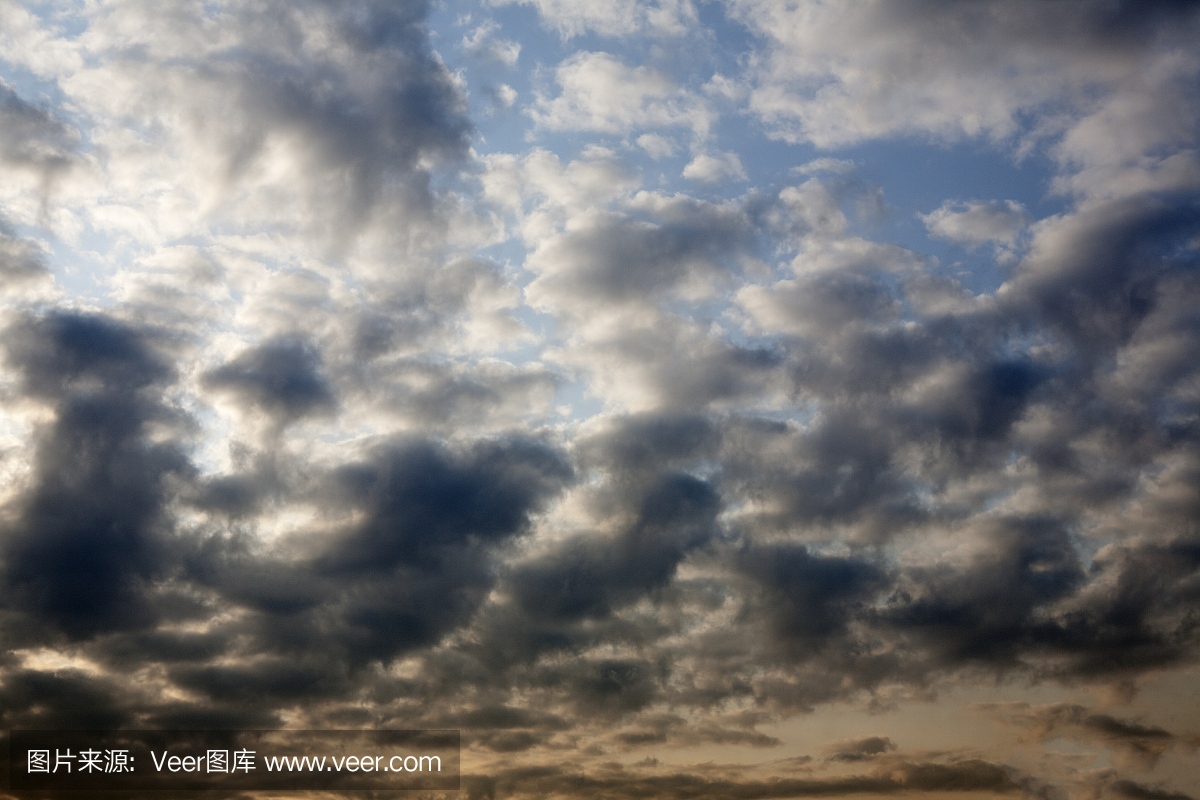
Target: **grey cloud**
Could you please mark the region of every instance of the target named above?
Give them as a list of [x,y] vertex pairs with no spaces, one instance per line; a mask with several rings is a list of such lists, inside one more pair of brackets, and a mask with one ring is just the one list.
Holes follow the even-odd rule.
[[457,457],[426,441],[396,442],[379,448],[373,461],[342,467],[335,474],[336,498],[367,513],[364,520],[333,546],[321,562],[334,573],[341,570],[384,569],[399,563],[418,563],[436,548],[499,540],[521,533],[528,523],[528,515],[571,478],[571,469],[558,452],[538,440],[518,439],[478,442]]
[[1179,792],[1175,792],[1168,789],[1153,788],[1128,780],[1120,780],[1113,783],[1110,788],[1115,796],[1132,800],[1193,800],[1192,796]]
[[[530,245],[528,299],[562,324],[537,364],[476,358],[459,326],[508,318],[517,293],[500,269],[481,260],[413,258],[406,235],[436,235],[427,170],[464,155],[468,132],[458,91],[425,42],[422,5],[269,5],[232,12],[239,48],[180,56],[186,88],[227,90],[228,115],[211,115],[202,143],[223,158],[230,187],[248,190],[275,143],[295,145],[307,210],[337,239],[393,213],[379,268],[345,306],[330,298],[363,277],[326,264],[310,295],[331,308],[318,331],[264,339],[201,375],[201,387],[277,422],[385,429],[379,439],[320,444],[320,460],[278,443],[259,451],[236,443],[229,471],[202,474],[190,458],[196,423],[179,410],[177,375],[196,367],[181,339],[204,334],[191,318],[168,330],[118,321],[119,314],[61,310],[19,317],[5,333],[13,403],[42,415],[27,440],[31,472],[4,511],[0,542],[4,638],[20,648],[58,647],[115,676],[146,665],[154,691],[190,700],[147,700],[120,683],[1,654],[5,724],[68,725],[72,715],[94,725],[275,726],[295,707],[322,724],[461,726],[480,753],[570,752],[584,760],[586,746],[774,746],[757,727],[829,702],[875,700],[986,675],[1076,681],[1126,680],[1195,659],[1200,564],[1196,396],[1195,194],[1131,189],[1118,199],[1092,198],[1029,228],[1029,253],[995,296],[974,296],[916,255],[849,237],[836,192],[818,184],[721,204],[645,192],[603,209],[591,194],[565,223],[551,199],[537,212],[563,227]],[[850,776],[763,781],[547,769],[468,779],[475,795],[794,797],[1029,788],[1015,771],[990,761],[920,762],[899,755],[886,736],[835,743],[814,769],[863,770]],[[1141,58],[1157,28],[1194,10],[1085,4],[1064,48]],[[1023,723],[1101,743],[1146,765],[1180,738],[1155,726],[1083,709],[1025,713]],[[578,369],[607,405],[602,416],[535,431],[562,380],[556,368]],[[1006,5],[898,5],[910,26],[1002,16],[999,32],[1043,37]],[[37,250],[12,235],[0,240],[0,274],[36,275]],[[988,218],[958,238],[1008,243],[1018,223]],[[148,43],[122,62],[137,75],[172,70]],[[1170,798],[1170,792],[1118,780],[1108,793]],[[312,516],[273,539],[262,535],[295,511]],[[310,50],[317,29],[349,60]],[[717,291],[762,274],[729,306]],[[20,115],[52,139],[53,122],[21,106]],[[207,109],[205,98],[173,94],[185,110]]]
[[953,570],[943,567],[912,570],[900,586],[892,606],[882,613],[888,622],[900,630],[909,632],[945,664],[981,663],[1000,668],[1017,665],[1026,652],[1036,653],[1038,648],[1057,644],[1061,633],[1054,626],[1039,622],[1036,610],[1067,596],[1084,583],[1085,573],[1065,529],[1054,519],[1010,519],[993,524],[985,536],[991,546],[970,564]]
[[663,676],[662,666],[634,659],[584,660],[580,659],[552,676],[553,681],[563,681],[571,699],[581,714],[605,717],[619,717],[645,708],[657,698],[659,682]]
[[1074,656],[1073,668],[1084,675],[1136,671],[1154,664],[1167,664],[1187,657],[1196,631],[1197,621],[1180,612],[1197,601],[1196,575],[1200,572],[1200,543],[1189,537],[1168,535],[1164,541],[1136,543],[1115,547],[1096,555],[1098,576],[1065,607],[1060,618],[1066,647]]
[[899,764],[884,772],[819,779],[776,779],[769,781],[707,779],[699,775],[683,773],[660,776],[621,775],[612,777],[596,777],[555,768],[509,770],[492,777],[465,776],[470,800],[566,792],[577,797],[642,797],[650,795],[674,798],[709,797],[724,800],[765,800],[769,798],[832,797],[869,793],[890,795],[914,791],[1017,791],[1021,788],[1004,767],[981,760],[966,760],[947,764],[924,762]]
[[543,743],[547,737],[530,731],[504,731],[482,735],[478,741],[493,752],[504,753],[523,752]]
[[516,566],[507,583],[520,606],[530,615],[551,620],[572,620],[588,617],[602,617],[669,583],[686,555],[715,536],[715,517],[719,510],[719,498],[707,483],[687,475],[666,473],[621,499],[635,507],[634,521],[612,538],[591,533],[574,537],[546,557]]
[[702,744],[715,744],[769,748],[781,745],[781,740],[757,731],[732,728],[710,723],[696,723],[673,714],[643,715],[639,718],[639,726],[616,733],[614,737],[620,744],[628,748],[634,748],[648,744],[658,744],[678,747]]
[[176,701],[163,703],[147,708],[145,715],[145,724],[161,730],[248,730],[276,728],[280,726],[280,716],[272,709],[264,709],[244,702],[216,703],[209,700],[202,704],[191,702]]
[[1194,264],[1194,256],[1180,254],[1180,245],[1200,229],[1200,218],[1190,196],[1136,195],[1092,206],[1084,211],[1045,223],[1037,233],[1029,255],[1013,277],[996,295],[1014,315],[1023,313],[1023,308],[1038,309],[1046,325],[1062,331],[1085,355],[1124,346],[1161,301],[1158,290],[1170,277]]
[[598,465],[606,470],[624,475],[641,476],[668,467],[678,467],[714,456],[720,441],[720,428],[708,417],[701,415],[646,413],[613,420],[605,430],[586,438],[580,442],[581,457],[585,463]]
[[106,663],[125,669],[136,668],[148,662],[166,664],[185,662],[193,663],[210,661],[228,651],[232,643],[229,636],[219,633],[201,633],[153,630],[114,634],[97,639],[88,649],[91,654]]
[[886,445],[892,435],[863,412],[836,411],[815,420],[809,435],[801,435],[783,423],[767,420],[738,420],[725,440],[723,484],[740,495],[761,497],[765,501],[742,520],[751,530],[788,531],[818,538],[835,529],[868,541],[888,538],[930,517],[916,498],[920,485],[894,463],[892,450]]
[[[213,167],[212,173],[196,176],[207,185],[195,187],[201,194],[220,199],[230,223],[242,227],[257,224],[282,225],[344,253],[364,227],[382,213],[395,228],[419,220],[433,225],[427,166],[465,157],[470,128],[463,100],[447,69],[431,52],[424,27],[427,3],[416,1],[337,4],[317,2],[239,5],[219,14],[206,7],[172,4],[169,9],[129,6],[102,9],[88,21],[97,55],[114,59],[141,97],[123,97],[152,119],[155,138]],[[282,181],[262,169],[267,159],[282,155],[296,166]],[[211,38],[192,35],[201,28],[212,32]]]
[[[333,523],[320,537],[300,542],[300,560],[256,556],[236,537],[210,536],[189,558],[189,572],[200,584],[212,587],[230,601],[253,611],[245,631],[252,634],[255,647],[295,657],[322,650],[344,661],[322,659],[320,668],[337,670],[340,662],[355,667],[374,661],[388,662],[398,654],[432,643],[470,618],[495,580],[492,550],[526,531],[530,517],[571,478],[571,470],[559,452],[541,441],[518,438],[482,440],[454,449],[421,438],[383,442],[360,461],[340,465],[311,488],[333,516],[356,516],[356,523]],[[332,691],[340,684],[312,683],[314,692]]]
[[9,166],[31,170],[41,178],[43,194],[51,188],[52,182],[75,164],[77,160],[76,149],[79,137],[78,133],[53,116],[49,111],[35,107],[21,98],[14,88],[0,80],[0,159]]
[[541,365],[516,365],[500,361],[469,364],[450,364],[417,359],[398,359],[364,370],[364,374],[355,378],[365,396],[375,398],[392,414],[418,422],[429,429],[453,430],[456,426],[485,424],[494,421],[502,426],[514,420],[549,415],[555,391],[563,381],[559,374]]
[[877,756],[897,749],[895,744],[888,737],[872,736],[867,736],[854,739],[832,743],[825,748],[830,752],[828,759],[832,761],[852,762],[869,760]]
[[770,288],[751,286],[738,293],[738,301],[750,314],[760,328],[767,331],[792,334],[820,340],[837,335],[845,326],[880,324],[895,320],[900,314],[900,303],[882,282],[863,275],[851,273],[835,272],[803,276],[797,279],[782,281]]
[[287,488],[268,454],[264,454],[253,469],[243,472],[206,478],[197,483],[193,494],[189,499],[193,505],[206,511],[221,513],[231,518],[247,517],[262,509],[264,501],[283,495]]
[[[1179,2],[1139,3],[1083,2],[1068,8],[1040,2],[970,2],[936,3],[914,0],[849,15],[813,9],[809,15],[792,15],[783,3],[734,4],[734,14],[767,37],[750,106],[777,136],[791,142],[808,141],[827,147],[886,136],[928,134],[948,138],[987,136],[1000,140],[1021,133],[1027,118],[1063,112],[1081,114],[1084,109],[1073,106],[1081,90],[1114,92],[1127,84],[1138,85],[1142,69],[1158,55],[1183,48],[1196,23],[1195,8]],[[913,61],[913,47],[922,47],[927,57]]]
[[581,304],[632,302],[675,289],[687,282],[719,280],[731,267],[734,256],[750,242],[749,220],[738,206],[708,204],[689,199],[675,198],[631,207],[632,214],[589,214],[568,232],[542,245],[530,258],[531,267],[542,273],[526,290],[532,303],[569,310]]
[[1123,719],[1107,714],[1094,712],[1084,706],[1062,703],[1033,706],[1024,703],[980,704],[980,709],[1024,730],[1026,735],[1044,743],[1060,736],[1113,750],[1115,762],[1120,766],[1145,771],[1153,767],[1165,752],[1183,742],[1183,738],[1161,728],[1147,725],[1135,720]]
[[349,686],[344,671],[325,659],[270,658],[257,660],[253,665],[239,666],[207,665],[178,665],[169,670],[173,683],[189,692],[203,695],[219,704],[240,705],[244,707],[275,708],[290,702],[343,695]]
[[441,723],[446,727],[454,727],[485,730],[508,730],[522,728],[533,728],[552,731],[563,730],[570,727],[570,723],[560,716],[518,707],[504,706],[485,706],[479,708],[446,715],[441,718]]
[[864,615],[864,607],[886,584],[886,576],[879,568],[863,560],[810,554],[804,546],[775,545],[755,547],[747,550],[740,558],[741,570],[759,585],[762,595],[747,608],[747,614],[764,615],[769,619],[776,641],[784,650],[783,658],[804,660],[819,655],[826,646],[840,646],[847,635],[847,623]]
[[[776,747],[783,743],[778,739],[754,730],[754,721],[724,719],[704,721],[690,720],[673,713],[642,714],[637,721],[637,726],[615,733],[613,738],[626,748],[634,748],[647,744],[662,744],[676,747],[703,744],[718,744],[764,748]],[[733,722],[734,728],[724,723]]]
[[12,229],[0,218],[0,290],[28,282],[49,275],[49,270],[45,267],[41,250],[34,241],[16,236]]
[[332,388],[321,372],[321,360],[318,352],[309,342],[294,338],[279,338],[267,341],[246,350],[225,364],[205,374],[202,381],[206,388],[232,393],[249,405],[287,422],[313,414],[331,411],[335,406],[335,396]]
[[592,381],[618,397],[627,398],[635,408],[661,408],[676,413],[697,413],[714,408],[779,396],[787,389],[788,378],[779,368],[787,363],[779,348],[770,342],[744,344],[725,341],[691,321],[664,313],[632,313],[628,324],[613,328],[556,356],[556,360],[587,373]]
[[[491,314],[502,318],[517,302],[517,291],[507,281],[498,265],[483,259],[455,259],[447,262],[421,262],[408,269],[389,269],[385,281],[373,284],[370,296],[356,298],[359,302],[339,321],[347,327],[348,350],[359,360],[370,360],[394,353],[409,357],[440,348],[453,339],[446,339],[449,326],[471,320],[472,313]],[[385,253],[378,254],[385,260],[395,255],[392,248],[402,246],[399,242],[385,241]],[[485,298],[500,301],[493,306],[473,307],[472,302]]]

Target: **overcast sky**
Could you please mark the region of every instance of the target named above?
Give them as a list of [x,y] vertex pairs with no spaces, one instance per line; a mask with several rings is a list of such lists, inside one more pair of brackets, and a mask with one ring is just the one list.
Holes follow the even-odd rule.
[[591,0],[92,0],[0,5],[0,728],[461,728],[465,799],[544,798],[1025,797],[1040,800],[1196,800],[1200,736],[1200,4],[1187,0]]

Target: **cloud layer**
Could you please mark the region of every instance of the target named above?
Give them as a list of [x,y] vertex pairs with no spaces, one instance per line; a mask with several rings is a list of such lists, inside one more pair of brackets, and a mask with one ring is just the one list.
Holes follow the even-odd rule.
[[[1054,798],[1187,798],[1197,720],[1150,721],[1134,710],[1039,697],[970,707],[1041,761],[983,744],[925,748],[884,727],[832,734],[797,751],[788,724],[829,709],[907,710],[942,693],[1018,684],[1046,692],[1097,685],[1131,702],[1139,686],[1195,668],[1200,592],[1200,330],[1197,7],[1190,3],[908,2],[837,8],[819,2],[625,3],[602,10],[562,1],[467,7],[452,21],[423,2],[83,4],[47,14],[0,2],[0,281],[3,363],[0,373],[0,715],[6,728],[462,728],[467,795],[774,798],[958,792]],[[997,156],[1014,171],[1037,170],[1037,194],[988,176],[909,211],[905,183],[877,185],[873,168],[901,146]]]

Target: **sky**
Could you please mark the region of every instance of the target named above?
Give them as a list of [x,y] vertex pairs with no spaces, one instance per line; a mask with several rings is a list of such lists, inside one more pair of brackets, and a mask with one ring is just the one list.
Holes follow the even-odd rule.
[[463,800],[776,800],[811,797],[1072,800],[1197,800],[1200,770],[1200,4],[1186,0],[610,0],[98,0],[0,4],[0,729],[460,729]]

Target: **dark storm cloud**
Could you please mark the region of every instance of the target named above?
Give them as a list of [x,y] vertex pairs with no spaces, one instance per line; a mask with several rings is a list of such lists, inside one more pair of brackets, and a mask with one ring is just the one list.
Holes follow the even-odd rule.
[[[179,535],[167,510],[177,488],[187,488],[194,472],[181,445],[154,435],[173,428],[184,442],[187,420],[162,399],[174,376],[150,333],[104,316],[60,312],[17,320],[5,333],[8,360],[22,377],[24,394],[46,404],[56,415],[41,433],[29,487],[18,499],[3,535],[6,626],[17,641],[53,641],[56,629],[79,641],[103,634],[86,651],[110,666],[161,663],[172,683],[207,700],[152,712],[161,720],[270,722],[279,703],[343,696],[354,687],[348,669],[431,644],[469,619],[496,578],[493,549],[527,530],[529,517],[569,481],[573,472],[561,453],[539,440],[517,437],[481,440],[452,447],[417,438],[381,443],[368,457],[303,479],[333,518],[355,518],[354,524],[334,523],[324,538],[302,543],[302,557],[278,559],[253,549],[237,531]],[[287,416],[302,413],[329,397],[310,350],[291,341],[267,343],[210,374],[209,381]],[[153,629],[158,619],[201,618],[231,606],[249,611],[242,621],[191,634]],[[237,495],[236,477],[212,479],[184,495],[215,508],[217,495]],[[210,600],[173,600],[162,589],[188,581]],[[231,667],[210,662],[233,653],[256,655],[252,664]],[[279,476],[272,491],[285,498],[298,488]],[[647,525],[666,512],[650,501]],[[255,506],[225,497],[247,515]],[[603,669],[593,683],[604,694]]]
[[420,564],[443,548],[497,542],[524,531],[530,514],[571,477],[571,469],[558,451],[535,439],[479,441],[458,455],[423,440],[401,441],[381,446],[370,461],[344,466],[334,474],[336,499],[364,513],[364,521],[349,531],[320,561],[329,572],[383,570],[404,563]]
[[336,404],[333,389],[322,374],[320,355],[310,342],[292,338],[280,338],[267,341],[246,350],[227,363],[205,374],[203,381],[206,388],[231,393],[249,405],[287,422],[313,414],[331,411]]
[[787,658],[813,657],[830,644],[842,644],[848,622],[865,615],[863,606],[886,584],[886,576],[878,567],[858,558],[813,555],[802,545],[757,546],[746,551],[740,559],[741,569],[759,585],[762,596],[747,606],[747,611],[767,615],[777,643],[784,648]]
[[181,662],[204,662],[212,660],[228,650],[231,643],[228,636],[217,633],[199,633],[155,630],[112,634],[98,639],[89,650],[97,657],[107,663],[126,668],[136,668],[148,662],[162,664],[169,664]]
[[54,418],[38,432],[31,478],[3,526],[3,584],[6,607],[24,612],[35,626],[47,625],[74,638],[86,638],[99,631],[136,628],[151,624],[162,612],[146,597],[151,586],[171,572],[172,526],[165,508],[172,494],[172,480],[188,477],[191,467],[183,451],[171,439],[155,440],[153,428],[180,429],[187,421],[163,401],[162,391],[174,379],[172,370],[154,348],[149,334],[102,315],[58,311],[42,317],[23,317],[5,331],[7,363],[21,375],[25,393],[48,406]]
[[[190,501],[195,507],[208,511],[221,513],[235,519],[249,516],[261,510],[265,501],[282,496],[286,488],[270,453],[264,453],[253,459],[254,463],[236,465],[248,467],[247,471],[205,479],[198,484]],[[236,461],[246,461],[239,457]]]
[[130,714],[126,707],[129,697],[121,682],[68,669],[53,671],[25,669],[7,671],[0,692],[0,706],[3,725],[7,729],[116,729],[130,722]]
[[1200,543],[1192,537],[1172,538],[1162,542],[1131,543],[1096,555],[1096,580],[1083,590],[1060,618],[1063,650],[1073,656],[1071,668],[1082,675],[1128,672],[1136,673],[1150,666],[1170,664],[1190,657],[1194,650],[1199,621],[1188,611],[1200,598],[1196,580],[1200,573]]

